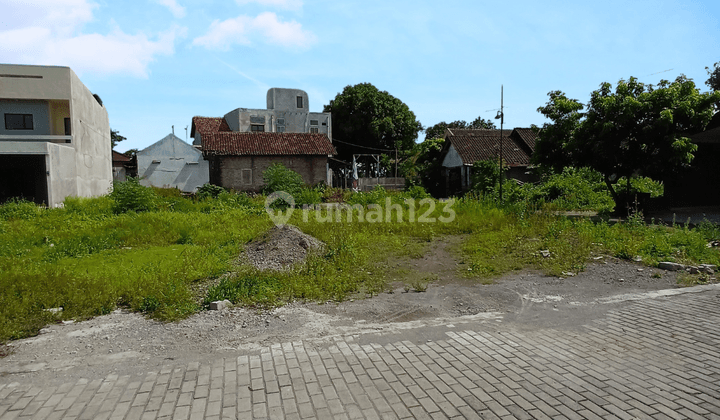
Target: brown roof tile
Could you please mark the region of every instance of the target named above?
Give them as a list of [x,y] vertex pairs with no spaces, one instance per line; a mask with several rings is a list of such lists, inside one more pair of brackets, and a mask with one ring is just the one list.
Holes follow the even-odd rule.
[[211,134],[202,134],[202,150],[205,155],[232,155],[236,156],[249,155],[261,156],[284,155],[335,155],[336,151],[326,134],[312,133],[273,133],[269,132],[261,133],[239,132],[218,132]]
[[533,129],[529,128],[515,128],[514,131],[527,146],[531,152],[534,152],[535,146],[535,142],[537,138],[537,133]]
[[130,162],[131,158],[125,155],[120,153],[113,150],[112,151],[112,161],[115,162]]
[[197,131],[203,134],[210,133],[225,132],[229,132],[231,131],[227,123],[224,118],[220,117],[202,117],[196,116],[192,118],[192,126],[190,136],[193,137],[195,136],[195,132]]
[[[499,135],[485,135],[476,134],[472,135],[464,135],[448,136],[447,138],[451,143],[460,156],[464,164],[471,165],[478,161],[493,159],[497,159],[499,155]],[[509,137],[511,132],[507,130],[507,134],[503,136],[503,160],[510,166],[521,166],[528,165],[530,160],[529,154],[513,138]]]

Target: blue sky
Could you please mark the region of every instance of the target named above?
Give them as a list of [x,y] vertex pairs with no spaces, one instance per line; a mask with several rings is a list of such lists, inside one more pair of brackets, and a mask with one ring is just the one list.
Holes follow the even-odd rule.
[[101,96],[108,110],[111,127],[128,138],[116,150],[146,147],[167,135],[174,124],[176,135],[183,138],[193,116],[221,116],[238,107],[265,108],[265,94],[269,87],[300,88],[309,93],[311,111],[319,111],[347,85],[368,82],[405,102],[425,127],[444,121],[492,118],[500,104],[500,85],[504,85],[505,127],[516,127],[545,122],[536,109],[546,103],[548,91],[560,90],[584,103],[600,83],[634,76],[649,84],[686,74],[705,92],[706,67],[720,60],[720,4],[717,0],[679,1],[505,1],[243,0],[157,0],[143,1],[75,0],[0,0],[0,63],[70,66],[90,89]]

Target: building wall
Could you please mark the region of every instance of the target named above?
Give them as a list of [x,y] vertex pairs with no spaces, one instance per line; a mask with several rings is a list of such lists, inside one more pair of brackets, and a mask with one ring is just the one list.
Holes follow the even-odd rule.
[[143,150],[136,153],[138,169],[138,174],[141,178],[140,183],[147,186],[154,186],[162,188],[177,188],[185,192],[194,192],[201,186],[209,182],[209,162],[203,159],[202,153],[176,136],[171,134]]
[[[4,130],[4,114],[1,125],[4,132],[0,132],[0,154],[16,155],[35,154],[45,155],[45,177],[48,189],[48,206],[55,206],[63,202],[66,196],[95,196],[108,193],[112,185],[111,149],[109,121],[107,112],[69,67],[8,65],[0,63],[0,101],[5,110],[30,110],[33,115],[34,130],[30,132],[23,130]],[[65,118],[70,118],[71,135],[65,136]]]
[[112,189],[112,158],[109,119],[106,109],[96,100],[91,92],[79,79],[73,71],[69,69],[70,73],[71,95],[70,109],[71,113],[72,141],[76,151],[77,188],[79,196],[89,197],[107,194]]
[[[328,138],[332,139],[331,129],[332,125],[330,113],[314,112],[309,112],[309,99],[306,92],[296,89],[289,89],[271,88],[267,94],[268,109],[256,109],[238,108],[226,114],[224,118],[232,131],[247,132],[252,132],[252,125],[262,125],[265,132],[310,133],[312,128],[317,128],[318,133],[328,134]],[[303,108],[297,108],[297,96],[303,97]],[[196,133],[194,144],[199,144],[199,133]],[[317,126],[313,124],[316,120]]]
[[327,176],[326,171],[327,157],[322,156],[222,156],[213,158],[210,169],[212,182],[223,187],[241,191],[260,191],[264,186],[263,173],[271,164],[281,163],[286,167],[300,174],[307,185],[314,185],[326,181]]
[[[26,136],[35,135],[49,135],[53,134],[51,127],[49,103],[43,100],[22,100],[0,99],[0,135]],[[7,130],[5,124],[5,114],[31,114],[33,117],[33,130]]]

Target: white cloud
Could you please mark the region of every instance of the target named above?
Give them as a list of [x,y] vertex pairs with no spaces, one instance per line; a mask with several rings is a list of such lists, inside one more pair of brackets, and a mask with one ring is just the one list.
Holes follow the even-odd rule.
[[265,12],[254,18],[244,15],[222,21],[216,20],[212,22],[207,33],[193,40],[193,45],[199,45],[210,49],[227,50],[234,44],[248,45],[252,44],[252,40],[260,37],[269,43],[289,47],[297,47],[306,48],[312,45],[316,40],[316,36],[310,32],[303,29],[301,24],[295,21],[285,22],[279,21],[275,13]]
[[251,3],[256,3],[262,6],[272,7],[284,9],[289,10],[299,10],[303,4],[302,0],[236,0],[237,5],[243,5]]
[[24,64],[58,65],[69,66],[79,73],[86,71],[104,74],[128,74],[138,77],[148,77],[147,66],[159,55],[168,55],[174,52],[175,39],[184,35],[185,28],[173,27],[160,34],[153,40],[143,33],[132,35],[124,33],[117,25],[106,35],[95,33],[81,33],[81,27],[93,19],[93,10],[98,6],[85,0],[10,0],[5,8],[6,17],[0,30],[0,62]]
[[171,12],[175,18],[183,18],[186,14],[185,7],[179,5],[176,0],[155,0],[160,4],[168,8]]

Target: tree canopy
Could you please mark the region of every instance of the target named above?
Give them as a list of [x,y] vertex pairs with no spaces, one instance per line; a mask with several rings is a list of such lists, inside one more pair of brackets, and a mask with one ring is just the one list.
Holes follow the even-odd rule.
[[126,140],[126,137],[120,135],[118,130],[112,130],[111,128],[111,140],[112,150],[116,147],[119,142]]
[[705,68],[709,76],[708,80],[706,81],[706,85],[714,91],[720,91],[720,62],[715,62],[713,70],[708,67]]
[[[566,166],[589,167],[601,173],[617,204],[622,204],[612,185],[615,180],[624,177],[628,180],[633,176],[640,175],[659,180],[685,166],[689,165],[697,148],[687,136],[704,129],[713,115],[714,105],[720,98],[720,92],[710,93],[700,93],[693,81],[681,75],[673,83],[663,79],[657,86],[642,84],[632,77],[628,80],[620,80],[613,91],[611,84],[606,82],[591,94],[590,102],[585,106],[576,100],[567,98],[564,93],[557,91],[550,92],[547,104],[537,110],[551,121],[545,124],[539,134],[533,159],[536,163],[556,171]],[[581,112],[586,106],[587,112]]]
[[454,121],[450,123],[442,122],[436,124],[430,127],[425,130],[425,139],[442,138],[446,129],[448,128],[471,129],[496,129],[495,123],[490,120],[485,120],[481,117],[477,117],[473,122],[469,123],[463,120]]
[[391,95],[386,91],[381,91],[369,83],[362,83],[352,86],[348,86],[324,107],[324,112],[332,112],[332,130],[334,139],[339,140],[333,143],[338,152],[338,158],[343,160],[350,161],[353,154],[366,153],[381,153],[378,149],[407,151],[413,148],[418,134],[423,128],[413,112],[400,100]]

